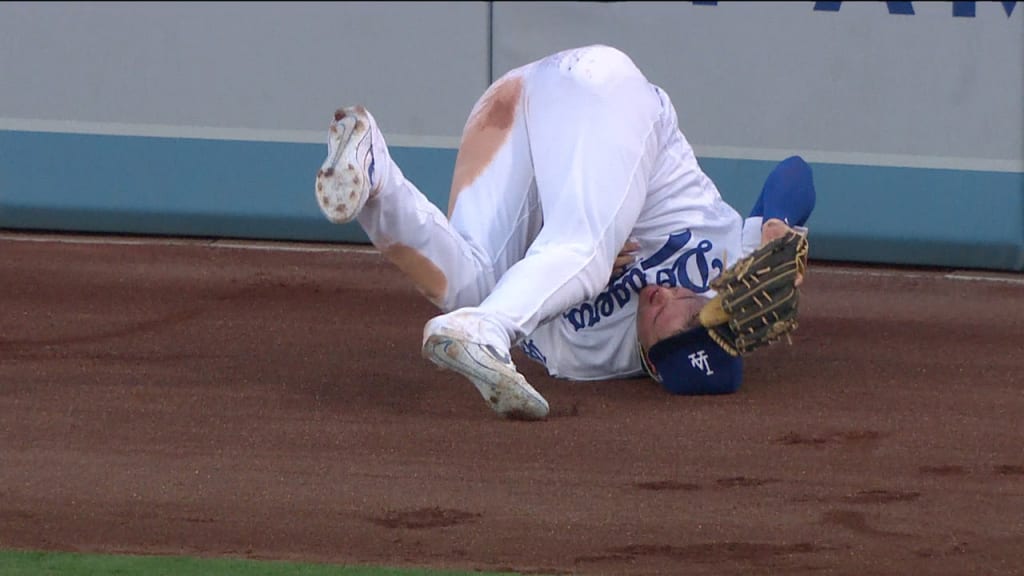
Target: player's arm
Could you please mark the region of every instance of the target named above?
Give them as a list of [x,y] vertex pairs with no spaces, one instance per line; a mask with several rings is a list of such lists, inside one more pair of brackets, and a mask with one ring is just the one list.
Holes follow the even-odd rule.
[[638,251],[641,245],[632,238],[627,240],[623,247],[615,259],[611,278],[614,279],[622,275],[630,265],[636,262],[638,258]]

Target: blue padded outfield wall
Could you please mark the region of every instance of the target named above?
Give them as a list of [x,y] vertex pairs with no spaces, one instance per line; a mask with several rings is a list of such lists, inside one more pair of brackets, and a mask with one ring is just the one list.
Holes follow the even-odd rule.
[[1014,2],[770,2],[588,3],[584,2],[320,3],[4,3],[0,7],[0,229],[343,242],[366,242],[357,225],[333,226],[321,216],[313,195],[313,179],[325,152],[326,127],[336,106],[365,102],[374,112],[402,169],[436,205],[445,208],[458,137],[471,105],[492,79],[531,58],[575,45],[603,43],[622,47],[675,100],[684,132],[725,197],[742,212],[749,207],[776,160],[801,153],[814,167],[819,203],[810,223],[814,259],[1022,271],[1024,265],[1024,10]]
[[[21,131],[0,131],[1,186],[0,227],[23,229],[310,241],[368,242],[358,225],[334,226],[322,216],[312,192],[315,174],[323,159],[324,144],[309,144],[124,136],[109,136]],[[396,147],[391,152],[409,178],[419,183],[435,202],[445,201],[457,150]]]

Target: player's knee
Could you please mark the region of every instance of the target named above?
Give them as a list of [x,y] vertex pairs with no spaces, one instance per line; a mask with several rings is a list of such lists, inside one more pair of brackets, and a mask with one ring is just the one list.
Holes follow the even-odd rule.
[[642,77],[641,73],[631,58],[619,49],[605,45],[593,45],[573,51],[565,55],[558,63],[557,70],[563,80],[569,81],[579,86],[589,88],[597,87],[631,77]]

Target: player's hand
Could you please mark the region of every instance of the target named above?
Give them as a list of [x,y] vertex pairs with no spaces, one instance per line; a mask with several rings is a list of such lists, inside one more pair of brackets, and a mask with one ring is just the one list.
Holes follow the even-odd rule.
[[622,275],[630,265],[636,262],[640,245],[636,240],[628,239],[622,249],[614,261],[611,279],[614,279]]
[[[785,235],[793,229],[783,221],[773,217],[762,224],[761,246]],[[799,287],[803,282],[804,278],[804,274],[798,274],[795,285]],[[806,271],[806,263],[804,268]]]

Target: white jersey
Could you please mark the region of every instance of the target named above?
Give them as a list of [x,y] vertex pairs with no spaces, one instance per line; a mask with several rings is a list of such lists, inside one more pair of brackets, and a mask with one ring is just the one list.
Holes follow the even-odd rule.
[[656,154],[655,169],[648,182],[646,200],[631,234],[639,243],[638,260],[605,287],[598,296],[576,305],[539,327],[520,345],[528,356],[545,365],[550,375],[578,380],[592,380],[634,376],[644,374],[636,342],[636,316],[639,292],[645,285],[682,286],[698,294],[713,296],[709,283],[742,255],[741,238],[742,219],[738,213],[722,199],[714,183],[700,168],[692,148],[679,129],[675,111],[667,95],[655,87],[661,100],[662,132]]
[[[431,204],[388,158],[385,147],[374,148],[383,183],[357,218],[373,242],[414,280],[425,296],[446,312],[459,308],[474,308],[501,323],[515,342],[554,376],[582,380],[620,378],[643,373],[636,343],[637,294],[647,284],[685,287],[710,296],[709,282],[741,256],[743,221],[701,169],[678,124],[677,114],[668,96],[643,76],[626,54],[604,45],[564,51],[510,71],[494,83],[474,106],[465,127],[453,178],[448,217]],[[629,237],[639,242],[639,260],[609,284],[613,262]]]

